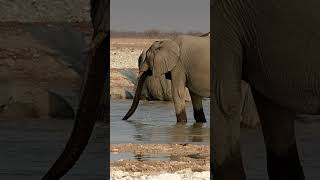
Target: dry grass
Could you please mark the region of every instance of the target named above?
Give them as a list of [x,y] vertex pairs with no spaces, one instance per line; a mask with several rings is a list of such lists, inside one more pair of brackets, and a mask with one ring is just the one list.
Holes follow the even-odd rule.
[[132,38],[141,38],[146,39],[150,38],[153,39],[162,38],[160,39],[167,38],[173,38],[179,35],[183,35],[184,34],[189,35],[193,35],[198,36],[204,34],[203,32],[194,31],[184,32],[179,32],[175,31],[169,32],[162,32],[158,30],[154,29],[150,29],[143,32],[127,31],[113,31],[113,30],[110,32],[111,38],[117,38],[121,37]]

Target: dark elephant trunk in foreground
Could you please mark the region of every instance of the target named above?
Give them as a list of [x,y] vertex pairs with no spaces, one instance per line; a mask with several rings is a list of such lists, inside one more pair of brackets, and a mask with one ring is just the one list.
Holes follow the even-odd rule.
[[145,71],[140,77],[138,83],[135,94],[132,105],[131,106],[127,113],[123,119],[123,120],[127,120],[128,118],[132,116],[136,109],[139,103],[139,101],[141,98],[141,94],[143,86],[144,83],[147,77],[149,72],[147,71]]
[[91,0],[91,16],[94,29],[94,33],[88,54],[88,65],[82,89],[81,98],[78,110],[77,111],[74,127],[70,138],[63,152],[51,168],[43,178],[43,180],[58,180],[70,170],[79,158],[88,143],[89,140],[94,127],[95,121],[100,118],[106,118],[102,115],[109,115],[105,112],[110,109],[103,106],[106,105],[101,103],[101,98],[106,95],[106,90],[107,72],[109,68],[107,59],[109,58],[108,52],[109,42],[109,37],[107,34],[109,26],[109,0]]

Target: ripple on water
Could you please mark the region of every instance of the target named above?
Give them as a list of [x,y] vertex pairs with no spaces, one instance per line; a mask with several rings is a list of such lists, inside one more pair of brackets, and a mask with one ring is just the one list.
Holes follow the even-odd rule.
[[128,110],[133,100],[111,100],[111,111],[110,115],[111,119],[110,127],[111,131],[111,144],[126,143],[188,143],[207,144],[209,143],[210,129],[210,114],[209,110],[210,100],[203,100],[205,114],[208,122],[206,123],[195,123],[193,116],[193,112],[191,103],[187,103],[187,108],[188,124],[176,124],[176,120],[173,102],[147,101],[141,101],[134,115],[127,121],[121,120]]

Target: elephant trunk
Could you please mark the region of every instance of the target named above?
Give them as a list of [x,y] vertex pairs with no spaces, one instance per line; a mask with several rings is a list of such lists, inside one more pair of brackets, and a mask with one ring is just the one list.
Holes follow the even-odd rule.
[[[82,153],[87,144],[94,127],[94,120],[87,121],[89,120],[83,121],[83,118],[81,122],[81,120],[77,120],[71,136],[67,144],[65,149],[58,159],[56,161],[49,171],[47,173],[42,179],[43,180],[48,180],[59,179],[71,169]],[[91,117],[87,117],[85,118],[89,118]]]
[[[105,87],[107,83],[107,72],[109,68],[106,59],[108,56],[107,51],[109,44],[109,38],[103,38],[101,45],[95,50],[90,50],[89,61],[89,65],[88,65],[81,94],[81,99],[78,108],[72,133],[63,152],[50,169],[42,179],[43,180],[55,180],[59,179],[70,170],[79,158],[88,143],[94,128],[95,122],[101,118],[106,118],[103,116],[108,116],[108,113],[104,113],[110,108],[102,108],[105,104],[102,103],[103,97],[107,96],[106,95]],[[91,54],[91,53],[95,52],[95,55]]]
[[149,70],[145,71],[144,71],[140,77],[138,83],[135,94],[132,105],[131,106],[127,113],[124,117],[123,120],[127,120],[128,118],[132,116],[136,109],[139,103],[140,97],[141,99],[141,94],[144,83],[148,75],[149,74],[150,74]]

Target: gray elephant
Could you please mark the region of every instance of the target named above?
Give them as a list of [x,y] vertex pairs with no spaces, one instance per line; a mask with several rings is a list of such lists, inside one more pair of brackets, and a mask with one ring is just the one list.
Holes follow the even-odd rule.
[[[128,119],[134,112],[138,105],[141,96],[142,88],[148,76],[153,75],[150,77],[161,77],[162,75],[171,80],[171,85],[172,97],[174,102],[176,113],[177,122],[186,122],[187,120],[185,109],[185,87],[188,87],[191,98],[194,112],[194,119],[198,122],[206,122],[205,116],[203,111],[202,102],[202,97],[210,97],[210,53],[209,55],[210,41],[209,36],[202,37],[182,35],[172,40],[155,41],[146,52],[146,57],[140,56],[140,76],[133,103],[127,114],[123,119]],[[245,114],[244,126],[251,127],[255,127],[258,121],[257,114],[255,111],[255,105],[251,93],[250,87],[244,82],[242,86],[243,91],[241,105],[243,107],[243,111],[250,111],[251,114]]]
[[[171,88],[171,84],[170,80],[166,79],[165,76],[166,75],[162,75],[158,77],[152,76],[147,77],[144,84],[142,89],[142,93],[141,97],[146,99],[149,100],[171,101],[172,101]],[[139,57],[138,59],[138,63],[139,71],[141,71],[142,64],[143,64],[146,58],[146,50],[143,50],[143,51]]]
[[202,102],[202,97],[210,97],[210,75],[209,77],[210,69],[210,52],[209,54],[210,40],[208,37],[200,37],[184,35],[181,35],[172,40],[155,41],[147,51],[145,60],[140,67],[139,79],[133,103],[128,112],[123,119],[126,120],[133,114],[138,105],[141,95],[142,88],[147,76],[151,75],[156,77],[160,77],[164,74],[167,79],[171,80],[171,91],[176,113],[177,122],[186,122],[187,120],[185,109],[185,99],[186,95],[185,86],[189,89],[194,111],[194,117],[197,122],[206,122],[205,116],[203,111]]
[[269,178],[276,180],[304,180],[305,176],[301,165],[296,143],[294,119],[296,113],[315,114],[320,114],[320,75],[319,44],[320,14],[318,9],[320,2],[315,0],[305,1],[301,0],[287,1],[219,0],[215,0],[211,9],[213,16],[213,69],[212,73],[213,81],[212,88],[213,115],[211,143],[213,147],[213,159],[211,159],[211,166],[213,170],[212,178],[219,180],[242,180],[246,179],[242,162],[240,142],[240,112],[241,80],[244,80],[250,84],[260,117],[267,155],[267,166]]
[[[144,82],[141,94],[141,99],[145,98],[148,100],[172,101],[171,88],[171,81],[165,78],[165,75],[158,77],[152,76],[148,76]],[[242,89],[241,112],[242,118],[241,123],[241,127],[254,128],[259,124],[259,119],[255,105],[255,103],[252,95],[250,86],[246,82],[242,81],[241,85]],[[138,59],[139,70],[141,70],[143,64],[146,58],[146,51],[148,50],[144,50],[141,54]],[[186,101],[191,101],[190,97],[189,92],[186,87]],[[202,37],[210,35],[208,32],[200,37]]]
[[[168,101],[172,101],[171,87],[171,83],[170,80],[166,79],[164,74],[158,77],[154,76],[149,76],[147,77],[143,86],[142,92],[141,99],[153,100]],[[138,59],[138,63],[139,71],[141,71],[142,64],[143,64],[146,58],[146,51],[148,50],[143,50]],[[191,100],[189,92],[187,88],[186,89],[186,101],[190,101]],[[210,36],[210,32],[208,32],[201,35],[199,36],[202,37]]]
[[[162,75],[158,77],[154,76],[148,76],[146,79],[142,89],[141,99],[152,100],[152,101],[156,100],[163,101],[172,101],[171,86],[171,81],[167,79],[166,79],[165,75]],[[141,71],[142,64],[143,64],[146,58],[146,50],[143,50],[138,59],[138,63],[139,71]],[[188,89],[186,87],[186,101],[191,101]]]

